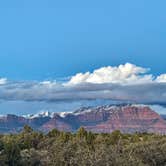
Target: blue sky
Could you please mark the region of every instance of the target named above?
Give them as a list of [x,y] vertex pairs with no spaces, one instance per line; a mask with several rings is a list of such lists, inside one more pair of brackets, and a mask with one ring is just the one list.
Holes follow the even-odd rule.
[[154,0],[141,0],[137,1],[129,0],[115,0],[117,1],[107,0],[102,1],[94,0],[86,0],[82,1],[74,0],[67,1],[47,0],[8,0],[6,1],[0,1],[0,19],[1,23],[0,30],[0,76],[15,80],[33,80],[56,79],[56,78],[70,76],[76,73],[90,71],[103,66],[122,64],[128,62],[142,66],[151,68],[152,74],[159,74],[165,72],[166,51],[165,47],[166,43],[166,12],[165,8],[166,4],[165,0],[156,1]]
[[[165,103],[166,99],[166,66],[166,12],[165,8],[166,4],[166,0],[141,0],[137,1],[131,0],[86,0],[82,1],[74,0],[13,0],[0,1],[0,103],[0,114],[8,113],[25,114],[46,109],[58,111],[62,111],[85,105],[94,105],[103,103],[109,103],[110,100],[122,100],[127,101],[133,100],[137,102],[144,102]],[[62,82],[55,82],[52,80],[64,80],[69,85],[63,85]],[[75,75],[81,71],[82,75]],[[135,83],[141,83],[141,85],[135,85]],[[110,67],[101,68],[108,65]],[[44,82],[46,79],[51,81]],[[152,69],[149,72],[148,68]],[[72,79],[68,76],[73,76]],[[93,100],[92,103],[89,99]],[[90,73],[85,72],[90,71]]]

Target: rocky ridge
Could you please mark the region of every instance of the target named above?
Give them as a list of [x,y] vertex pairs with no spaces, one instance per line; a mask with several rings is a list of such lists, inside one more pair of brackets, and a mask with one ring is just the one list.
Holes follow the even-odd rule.
[[10,115],[0,117],[0,133],[11,133],[18,132],[22,129],[24,125],[28,125],[35,129],[40,131],[47,132],[55,128],[62,131],[70,131],[74,132],[78,130],[78,128],[83,127],[89,131],[100,133],[110,133],[115,130],[119,130],[124,133],[144,132],[153,133],[166,134],[166,120],[149,107],[145,105],[106,105],[108,106],[90,107],[84,107],[79,109],[74,112],[55,113],[45,112],[40,113],[35,115],[22,116]]

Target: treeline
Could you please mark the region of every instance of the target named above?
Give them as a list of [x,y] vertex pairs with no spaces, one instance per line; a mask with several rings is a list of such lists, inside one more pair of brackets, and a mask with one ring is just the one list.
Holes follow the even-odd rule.
[[115,131],[110,134],[96,134],[89,132],[85,131],[84,128],[80,128],[77,133],[61,132],[55,129],[48,133],[49,134],[44,134],[40,132],[33,131],[29,126],[25,126],[22,132],[18,134],[0,135],[0,166],[162,166],[166,165],[166,136],[151,134],[144,133],[144,134],[137,133],[133,134],[123,134],[119,131]]

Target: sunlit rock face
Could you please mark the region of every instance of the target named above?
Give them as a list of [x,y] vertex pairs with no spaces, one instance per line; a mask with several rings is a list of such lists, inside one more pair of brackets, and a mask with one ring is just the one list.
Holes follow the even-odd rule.
[[135,106],[124,106],[126,107],[121,107],[110,110],[110,115],[107,121],[101,123],[95,126],[87,126],[87,129],[92,131],[95,132],[111,132],[115,130],[119,130],[124,133],[144,132],[154,133],[158,133],[165,134],[166,132],[166,121],[160,117],[157,113],[153,111],[148,107],[144,107],[140,106],[141,107]]
[[109,105],[105,106],[93,107],[84,107],[77,110],[75,112],[47,113],[44,112],[36,115],[28,116],[21,117],[13,115],[9,115],[0,117],[0,133],[8,133],[19,132],[26,124],[32,127],[36,130],[39,130],[44,132],[48,132],[55,128],[62,131],[69,131],[74,132],[78,130],[78,128],[83,127],[87,130],[98,133],[110,133],[115,130],[119,130],[124,133],[144,132],[153,133],[166,134],[166,120],[149,107],[145,105],[117,105],[115,106]]

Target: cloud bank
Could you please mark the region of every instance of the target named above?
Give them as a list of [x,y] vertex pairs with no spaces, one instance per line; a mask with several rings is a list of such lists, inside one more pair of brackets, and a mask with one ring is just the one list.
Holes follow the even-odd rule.
[[12,100],[35,101],[57,101],[74,100],[72,101],[81,100],[88,100],[103,99],[118,100],[134,102],[153,103],[166,103],[166,74],[162,74],[156,77],[151,74],[146,74],[151,70],[146,68],[145,68],[134,65],[134,64],[127,63],[123,65],[103,67],[99,69],[94,70],[92,73],[88,72],[84,73],[79,73],[71,77],[69,81],[63,83],[59,83],[55,81],[49,81],[37,82],[33,81],[25,82],[18,82],[8,81],[2,78],[0,80],[0,100]]

